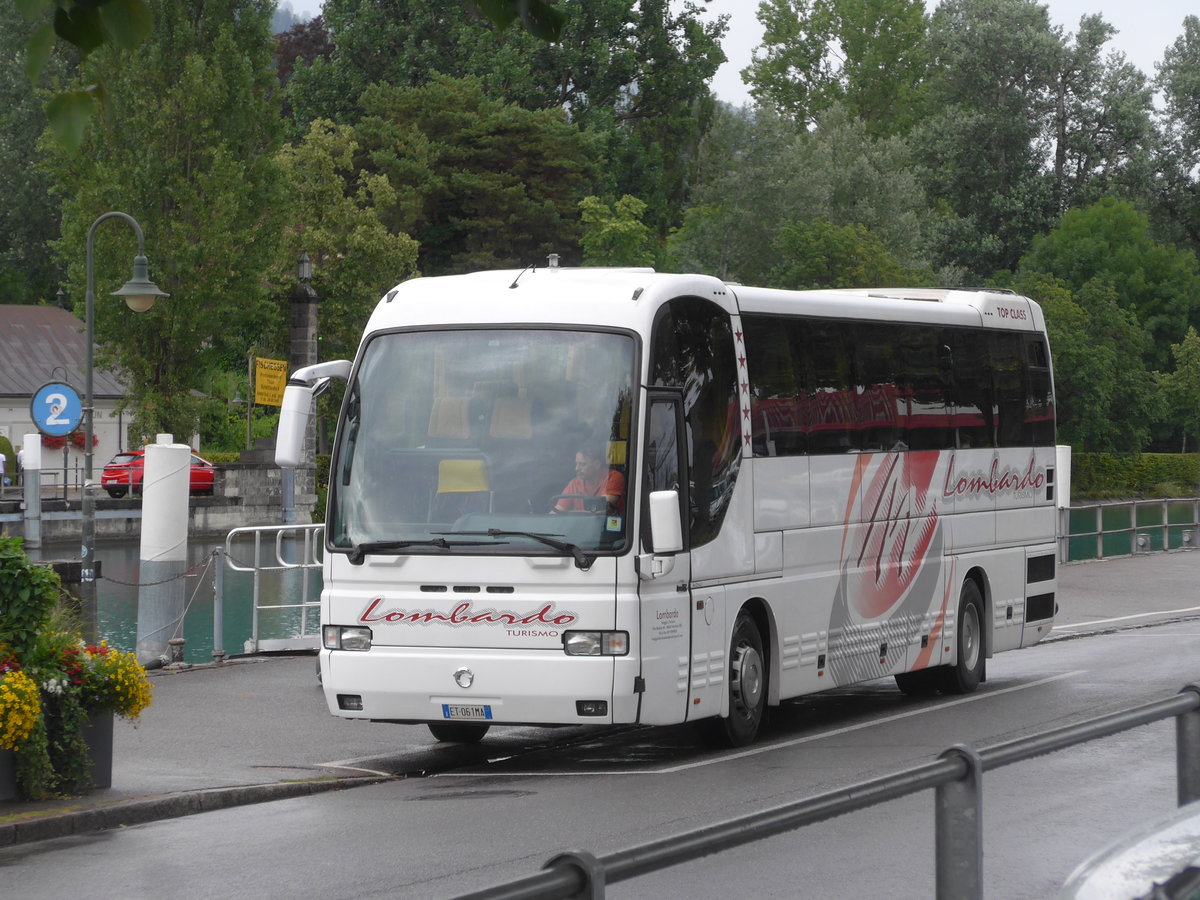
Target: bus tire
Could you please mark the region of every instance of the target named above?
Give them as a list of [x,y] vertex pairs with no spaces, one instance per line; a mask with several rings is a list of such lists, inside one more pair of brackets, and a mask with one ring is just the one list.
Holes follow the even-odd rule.
[[465,722],[428,722],[428,728],[434,738],[440,742],[457,743],[479,743],[489,730],[490,725]]
[[956,629],[957,661],[953,664],[936,669],[940,674],[940,690],[947,694],[965,694],[974,692],[983,679],[985,667],[983,599],[975,580],[967,579],[961,588]]
[[705,734],[711,744],[727,747],[746,746],[754,742],[765,714],[767,689],[767,673],[762,638],[754,619],[744,611],[739,613],[731,637],[729,670],[728,674],[729,716],[705,721]]

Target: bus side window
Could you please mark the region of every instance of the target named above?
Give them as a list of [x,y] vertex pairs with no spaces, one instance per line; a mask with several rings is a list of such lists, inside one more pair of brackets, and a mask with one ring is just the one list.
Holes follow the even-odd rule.
[[952,366],[950,391],[955,438],[954,446],[961,448],[991,448],[994,444],[994,390],[992,381],[988,334],[980,330],[956,329],[950,334]]
[[808,320],[804,323],[803,356],[807,368],[805,382],[810,390],[807,400],[810,425],[809,441],[810,453],[817,454],[845,453],[861,449],[860,434],[854,423],[855,395],[853,377],[853,357],[850,339],[851,321]]

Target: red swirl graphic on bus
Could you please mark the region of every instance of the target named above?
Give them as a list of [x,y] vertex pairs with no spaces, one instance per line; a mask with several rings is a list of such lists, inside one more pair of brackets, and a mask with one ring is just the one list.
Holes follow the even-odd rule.
[[[856,613],[867,619],[878,618],[896,606],[909,590],[927,555],[939,521],[929,490],[938,456],[936,452],[886,455],[866,489],[863,499],[863,519],[865,523],[857,556],[851,560],[854,583],[848,598]],[[867,460],[861,460],[858,468],[865,471]]]

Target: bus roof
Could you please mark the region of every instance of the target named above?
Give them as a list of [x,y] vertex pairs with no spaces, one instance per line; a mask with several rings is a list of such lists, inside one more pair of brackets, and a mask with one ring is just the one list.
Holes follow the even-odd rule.
[[398,328],[470,323],[489,324],[605,325],[648,330],[654,312],[663,300],[684,296],[698,296],[716,303],[731,312],[811,316],[1044,331],[1045,323],[1039,306],[1028,298],[1002,291],[921,288],[790,291],[728,284],[710,276],[659,273],[647,268],[602,268],[530,267],[524,270],[493,270],[461,275],[413,278],[396,286],[381,299],[368,323],[366,332]]

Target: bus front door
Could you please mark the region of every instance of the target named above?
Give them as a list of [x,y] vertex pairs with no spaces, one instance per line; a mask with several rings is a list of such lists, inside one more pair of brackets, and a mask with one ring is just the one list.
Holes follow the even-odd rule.
[[[686,531],[688,519],[684,514],[687,494],[686,464],[682,455],[683,416],[679,395],[650,392],[645,441],[642,454],[641,503],[641,551],[637,558],[641,617],[640,639],[643,688],[639,721],[644,724],[676,724],[688,718],[691,642],[691,563]],[[649,521],[649,494],[657,491],[676,491],[680,499],[679,512],[683,536],[683,550],[656,553]]]

